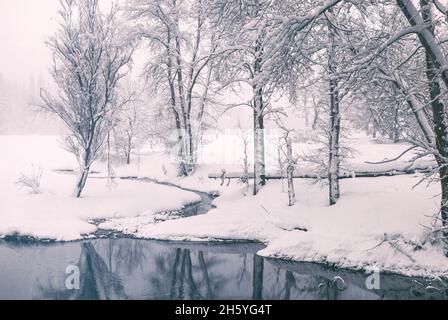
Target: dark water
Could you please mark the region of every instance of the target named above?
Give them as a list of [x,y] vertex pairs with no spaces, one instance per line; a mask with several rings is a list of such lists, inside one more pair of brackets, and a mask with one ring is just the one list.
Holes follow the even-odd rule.
[[[295,263],[264,259],[254,254],[262,247],[256,244],[232,244],[224,245],[156,242],[152,241],[121,239],[104,239],[75,243],[39,245],[19,245],[15,243],[0,242],[0,299],[245,299],[433,299],[445,299],[447,295],[446,284],[439,281],[434,281],[390,275],[380,275],[380,290],[368,290],[365,284],[368,274],[360,272],[349,272],[332,269],[313,264]],[[66,281],[70,274],[66,274],[67,266],[76,266],[79,270],[79,289],[67,289]]]

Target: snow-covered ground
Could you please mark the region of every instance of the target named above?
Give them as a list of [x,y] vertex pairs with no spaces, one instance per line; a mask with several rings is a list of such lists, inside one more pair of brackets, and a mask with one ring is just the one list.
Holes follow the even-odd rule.
[[413,185],[420,180],[418,176],[399,176],[393,177],[348,179],[341,182],[342,198],[334,208],[327,205],[326,190],[306,180],[296,181],[297,203],[293,208],[287,207],[287,194],[282,192],[281,182],[270,182],[257,197],[248,196],[244,197],[241,189],[231,189],[215,201],[217,208],[206,215],[165,222],[157,225],[149,224],[135,225],[133,221],[118,219],[105,223],[103,227],[123,231],[132,230],[138,237],[165,240],[193,240],[198,241],[231,239],[263,241],[268,246],[258,254],[265,256],[313,262],[323,262],[342,267],[356,268],[376,267],[380,270],[418,276],[441,275],[448,275],[447,261],[439,247],[424,243],[427,236],[427,228],[433,223],[432,214],[437,212],[438,198],[434,198],[438,191],[437,186],[432,186],[428,189],[421,185],[412,190]]
[[[73,156],[61,149],[55,137],[49,136],[0,136],[0,148],[4,151],[0,160],[0,173],[1,177],[0,190],[2,197],[0,204],[0,236],[15,234],[32,237],[67,241],[80,239],[85,235],[96,231],[96,226],[88,221],[94,219],[102,219],[114,217],[145,216],[146,221],[156,213],[171,210],[181,209],[185,204],[200,201],[200,197],[194,193],[184,191],[174,188],[155,184],[116,180],[115,185],[110,186],[105,179],[89,179],[82,199],[74,199],[71,195],[76,179],[76,175],[55,173],[54,170],[69,167],[76,168],[76,162]],[[40,194],[28,194],[27,190],[21,188],[15,184],[21,172],[26,173],[33,171],[32,166],[43,168]]]
[[[240,171],[239,163],[211,163],[202,165],[194,177],[180,179],[176,177],[176,169],[167,155],[144,153],[135,157],[132,165],[115,168],[115,175],[149,177],[197,190],[218,192],[221,196],[213,202],[217,207],[205,215],[153,224],[154,212],[178,208],[186,203],[198,200],[196,194],[165,186],[120,180],[117,187],[107,190],[105,179],[89,179],[84,198],[77,200],[70,197],[74,176],[57,174],[51,170],[77,168],[72,156],[59,148],[54,137],[0,137],[0,146],[6,155],[0,161],[0,168],[3,178],[0,189],[5,199],[0,205],[0,234],[17,233],[61,240],[73,240],[96,229],[88,220],[96,218],[108,218],[100,227],[127,232],[142,238],[180,240],[261,240],[268,246],[259,253],[266,256],[334,264],[341,267],[364,268],[375,266],[381,270],[421,276],[448,275],[448,267],[441,248],[426,241],[428,234],[427,227],[433,223],[433,215],[438,212],[439,186],[422,184],[414,188],[421,178],[419,174],[393,177],[345,179],[341,181],[342,197],[336,206],[327,206],[327,189],[308,180],[296,180],[297,204],[293,207],[287,207],[287,194],[282,191],[282,181],[270,181],[256,198],[235,180],[228,186],[207,178],[209,172],[232,171]],[[386,164],[382,167],[367,165],[365,161],[379,161],[393,158],[409,147],[405,144],[376,143],[365,137],[360,136],[352,138],[352,147],[358,152],[348,161],[349,171],[376,171],[406,168],[412,155],[408,154],[399,161]],[[43,193],[38,195],[28,195],[13,184],[20,171],[31,163],[44,166]],[[104,176],[104,164],[97,164],[93,170],[101,172],[92,176]],[[416,165],[423,166],[431,163],[430,159],[421,159]]]

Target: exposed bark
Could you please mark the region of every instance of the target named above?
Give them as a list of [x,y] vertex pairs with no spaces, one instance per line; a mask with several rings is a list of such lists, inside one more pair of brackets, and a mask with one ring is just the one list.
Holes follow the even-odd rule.
[[128,150],[127,149],[126,160],[126,164],[129,165],[130,165],[131,161],[131,153],[130,146]]
[[178,154],[178,158],[182,159],[184,151],[183,152],[182,133],[182,127],[180,115],[177,109],[176,98],[176,92],[173,74],[173,55],[171,47],[172,38],[170,29],[168,27],[167,34],[167,41],[166,39],[167,44],[166,48],[167,58],[167,78],[169,87],[170,97],[170,104],[171,110],[173,114],[175,123],[175,127],[177,134],[177,146],[179,147]]
[[[329,149],[328,177],[329,187],[329,199],[330,205],[336,204],[340,196],[339,178],[340,166],[340,133],[341,125],[340,104],[340,100],[337,80],[332,79],[329,81],[330,89],[330,126]],[[336,41],[333,27],[329,22],[329,30],[332,43],[329,52],[329,60],[328,67],[331,77],[336,73],[335,56],[336,45],[335,42]]]
[[293,156],[292,143],[290,138],[286,137],[287,159],[287,174],[288,190],[288,194],[289,206],[294,206],[295,204],[296,199],[294,184],[294,176],[295,162],[293,158]]
[[[413,92],[410,91],[408,87],[401,78],[399,74],[395,72],[391,77],[386,77],[387,80],[392,82],[396,89],[400,92],[406,97],[406,101],[409,107],[413,113],[418,125],[420,128],[425,138],[425,142],[432,148],[435,147],[435,136],[433,128],[432,128],[428,117],[425,111],[424,105],[418,99]],[[388,74],[384,70],[380,70],[384,75]]]
[[[264,133],[264,112],[263,89],[258,83],[253,85],[254,97],[253,101],[254,117],[254,170],[255,174],[254,187],[254,195],[258,194],[260,187],[266,185],[265,156]],[[254,79],[261,73],[262,63],[262,50],[261,39],[258,38],[255,47],[255,58],[253,75]]]
[[[441,217],[444,226],[448,225],[448,169],[446,161],[448,150],[448,129],[447,125],[444,105],[440,100],[441,90],[439,82],[437,68],[433,56],[429,50],[426,50],[426,72],[429,88],[433,118],[436,144],[439,155],[436,155],[436,160],[438,164],[441,188],[442,192],[441,201]],[[432,24],[432,19],[429,4],[427,0],[420,0],[421,12],[424,22],[428,24],[428,28],[427,30],[434,38],[434,28]],[[445,231],[444,235],[448,238],[448,231]]]
[[254,170],[255,174],[254,185],[254,195],[257,195],[260,189],[260,187],[266,184],[265,164],[264,137],[264,125],[263,116],[260,110],[255,109],[254,112]]
[[400,133],[399,114],[399,105],[397,102],[394,107],[393,120],[393,127],[391,131],[390,132],[390,138],[393,139],[394,143],[398,143],[400,139]]
[[75,198],[80,198],[82,194],[82,192],[86,184],[90,169],[87,167],[83,167],[85,168],[82,168],[79,174],[75,188],[74,194],[73,194]]
[[331,114],[330,119],[331,123],[330,134],[329,157],[329,172],[328,176],[329,184],[329,197],[330,205],[336,204],[340,196],[339,178],[340,166],[340,148],[339,144],[340,140],[340,127],[341,119],[339,105],[339,101],[337,85],[336,81],[331,81],[330,88],[331,104],[330,102]]

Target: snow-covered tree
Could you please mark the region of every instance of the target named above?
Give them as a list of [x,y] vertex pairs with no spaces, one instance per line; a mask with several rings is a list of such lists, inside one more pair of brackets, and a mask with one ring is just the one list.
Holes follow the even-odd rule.
[[[127,81],[119,88],[120,94],[124,97],[129,97],[129,101],[117,114],[114,126],[112,130],[114,143],[117,154],[126,164],[130,164],[133,152],[138,150],[148,139],[148,131],[149,123],[154,120],[149,113],[150,108],[147,106],[155,103],[147,97],[144,89],[139,85],[137,81]],[[161,123],[157,123],[158,127]]]
[[102,13],[98,0],[61,0],[59,12],[60,27],[57,33],[49,39],[48,44],[52,52],[54,63],[52,75],[58,87],[57,94],[52,94],[42,89],[41,94],[45,109],[61,118],[71,133],[65,140],[67,149],[75,155],[79,164],[79,174],[74,193],[74,197],[80,197],[86,183],[92,163],[100,156],[102,147],[114,123],[114,117],[124,103],[117,93],[117,88],[122,78],[126,75],[133,50],[130,42],[121,35],[118,23],[118,7],[114,5],[108,13]]
[[294,155],[293,150],[292,136],[293,130],[289,129],[278,121],[278,125],[283,132],[283,136],[281,137],[282,143],[280,146],[280,150],[283,154],[283,159],[284,157],[286,163],[285,167],[287,183],[288,203],[289,206],[294,206],[296,202],[296,194],[294,184],[294,175],[298,159],[296,155]]
[[218,79],[221,84],[220,88],[221,92],[247,92],[249,96],[247,100],[225,105],[226,111],[238,107],[249,107],[253,110],[254,144],[254,188],[253,192],[255,196],[261,187],[266,183],[265,142],[265,119],[269,109],[269,94],[265,89],[264,84],[260,76],[264,68],[264,51],[268,21],[268,13],[271,9],[269,1],[262,0],[256,1],[229,1],[220,0],[211,2],[214,25],[223,35],[219,58]]
[[[419,11],[413,1],[407,0],[397,0],[397,4],[410,25],[415,31],[418,38],[425,51],[426,73],[427,81],[428,85],[427,90],[429,97],[429,103],[432,113],[433,130],[435,137],[435,150],[434,154],[438,165],[438,170],[442,193],[441,200],[441,218],[444,225],[448,225],[448,131],[446,108],[446,88],[448,88],[448,60],[446,54],[446,50],[442,44],[437,40],[436,29],[437,20],[433,12],[435,9],[443,9],[428,0],[420,0],[420,9]],[[444,19],[446,18],[446,9],[441,11]],[[448,236],[448,232],[445,231],[443,235]],[[443,29],[442,34],[445,33]]]
[[173,124],[172,128],[176,133],[177,139],[179,170],[179,175],[190,175],[194,172],[197,160],[197,148],[202,136],[202,131],[204,127],[204,117],[209,99],[213,68],[213,59],[217,47],[215,35],[208,26],[207,17],[207,9],[202,0],[181,1],[177,0],[133,0],[128,6],[128,13],[132,21],[137,21],[136,34],[149,45],[150,50],[146,68],[146,75],[152,82],[157,93],[167,98],[161,107],[167,108],[172,118]]

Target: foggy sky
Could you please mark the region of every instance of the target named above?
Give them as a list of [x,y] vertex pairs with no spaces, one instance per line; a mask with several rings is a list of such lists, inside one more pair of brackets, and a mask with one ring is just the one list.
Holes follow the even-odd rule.
[[0,74],[6,79],[10,81],[27,83],[31,74],[38,76],[42,73],[46,78],[51,62],[51,56],[49,51],[45,44],[46,39],[53,33],[56,28],[56,24],[55,19],[57,14],[58,0],[0,0]]
[[[0,0],[0,77],[8,82],[23,85],[28,85],[32,74],[35,79],[42,77],[51,82],[51,77],[48,71],[52,64],[52,60],[50,50],[44,43],[50,36],[54,34],[58,27],[57,20],[57,13],[59,6],[59,0]],[[144,61],[146,58],[146,54],[144,50],[138,50],[134,56],[133,76],[137,76],[141,74]],[[101,4],[106,6],[112,2],[109,0],[101,0]],[[118,0],[119,3],[125,0]]]

